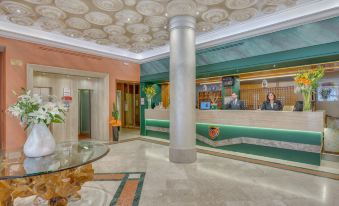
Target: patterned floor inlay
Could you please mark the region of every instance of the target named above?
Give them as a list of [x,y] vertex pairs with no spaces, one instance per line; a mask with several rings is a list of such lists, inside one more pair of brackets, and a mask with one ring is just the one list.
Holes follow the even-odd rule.
[[116,191],[112,200],[110,204],[110,206],[137,206],[139,203],[145,175],[145,172],[124,172],[122,173],[99,173],[95,174],[94,179],[94,181],[120,181],[120,184]]

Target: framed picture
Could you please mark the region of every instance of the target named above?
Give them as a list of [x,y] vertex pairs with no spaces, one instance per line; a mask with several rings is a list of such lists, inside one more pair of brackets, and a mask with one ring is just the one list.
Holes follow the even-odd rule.
[[339,101],[339,86],[319,86],[317,90],[317,97],[318,101]]

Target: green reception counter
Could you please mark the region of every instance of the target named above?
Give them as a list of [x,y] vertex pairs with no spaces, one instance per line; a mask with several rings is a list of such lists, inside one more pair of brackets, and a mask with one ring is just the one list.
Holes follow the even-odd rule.
[[[265,111],[254,111],[214,110],[197,110],[196,127],[196,139],[197,145],[219,149],[280,159],[316,165],[320,165],[325,111],[309,112]],[[145,127],[147,136],[155,137],[165,139],[169,139],[169,110],[159,110],[145,109]]]

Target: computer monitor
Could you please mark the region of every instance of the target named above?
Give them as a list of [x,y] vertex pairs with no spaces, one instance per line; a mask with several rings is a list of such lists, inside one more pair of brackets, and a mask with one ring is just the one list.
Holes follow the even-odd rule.
[[294,108],[294,111],[303,111],[303,101],[296,101]]
[[204,102],[200,102],[200,109],[203,110],[207,110],[211,109],[211,103],[208,101],[202,101]]

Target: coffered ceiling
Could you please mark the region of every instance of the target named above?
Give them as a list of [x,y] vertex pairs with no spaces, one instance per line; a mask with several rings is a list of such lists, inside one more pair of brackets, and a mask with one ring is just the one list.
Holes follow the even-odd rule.
[[[334,10],[338,11],[339,1],[331,0],[0,0],[0,35],[32,41],[65,48],[78,50],[116,58],[122,58],[137,61],[144,61],[162,56],[167,55],[169,50],[168,43],[169,39],[168,22],[170,17],[177,15],[191,15],[197,18],[197,46],[208,46],[227,41],[237,40],[262,33],[300,24],[301,17],[307,17],[304,21],[311,21],[335,16]],[[309,18],[309,14],[322,14],[314,18]]]

